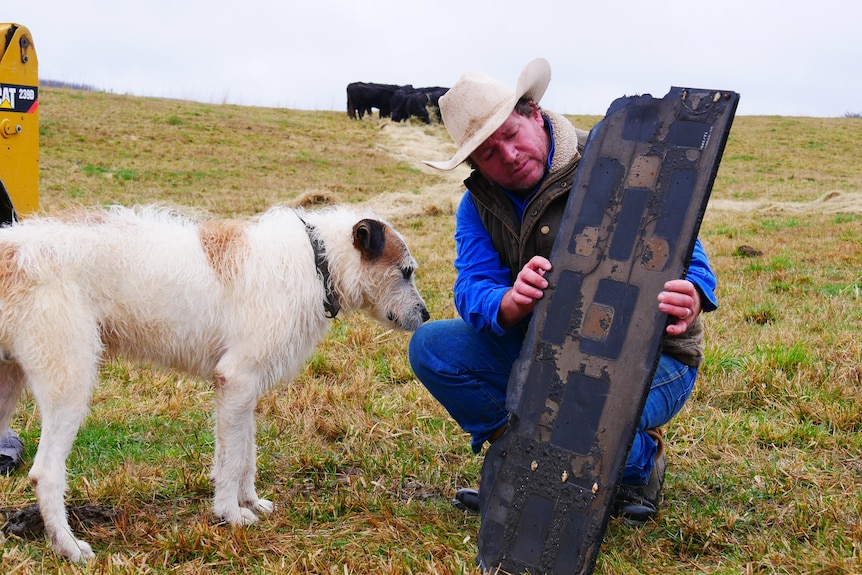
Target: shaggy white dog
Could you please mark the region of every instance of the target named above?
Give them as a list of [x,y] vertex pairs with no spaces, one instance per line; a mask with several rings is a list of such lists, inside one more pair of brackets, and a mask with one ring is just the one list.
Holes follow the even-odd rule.
[[362,309],[387,326],[413,331],[430,317],[412,277],[417,265],[400,235],[391,226],[372,215],[360,215],[343,207],[312,211],[273,208],[251,221],[225,221],[190,218],[168,209],[152,208],[114,208],[73,213],[56,218],[32,218],[0,230],[0,430],[7,425],[25,385],[29,386],[42,416],[41,438],[30,474],[44,523],[54,551],[77,562],[94,556],[89,544],[73,536],[65,514],[66,460],[83,420],[104,358],[115,356],[155,363],[213,381],[215,388],[214,514],[233,524],[253,524],[258,513],[272,511],[272,502],[258,497],[255,488],[256,459],[254,410],[260,396],[279,381],[294,379],[328,328],[327,316]]

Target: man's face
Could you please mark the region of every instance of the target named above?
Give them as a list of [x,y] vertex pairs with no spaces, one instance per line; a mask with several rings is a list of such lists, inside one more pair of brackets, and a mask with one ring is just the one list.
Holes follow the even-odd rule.
[[538,108],[534,106],[532,115],[524,116],[514,110],[505,122],[470,155],[471,159],[480,172],[489,180],[513,192],[527,192],[532,190],[543,177],[550,148],[550,139],[544,127],[544,121]]

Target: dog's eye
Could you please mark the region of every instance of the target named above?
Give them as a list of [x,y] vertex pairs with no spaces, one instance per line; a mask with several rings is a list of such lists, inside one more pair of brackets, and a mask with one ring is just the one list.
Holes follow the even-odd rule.
[[406,280],[410,280],[413,274],[415,268],[409,267],[401,269],[403,277]]

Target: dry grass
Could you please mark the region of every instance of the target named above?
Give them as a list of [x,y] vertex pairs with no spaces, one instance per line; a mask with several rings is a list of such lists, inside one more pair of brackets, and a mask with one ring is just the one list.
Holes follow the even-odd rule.
[[[666,498],[659,520],[641,529],[610,525],[596,573],[814,573],[862,573],[862,348],[862,169],[856,146],[862,139],[862,120],[738,117],[735,123],[701,234],[719,276],[721,308],[707,319],[708,359],[690,404],[667,429],[670,448]],[[482,458],[471,455],[464,435],[413,377],[405,355],[408,334],[385,332],[363,317],[334,321],[331,333],[295,383],[264,398],[259,408],[259,487],[277,505],[276,511],[255,527],[235,529],[216,523],[210,513],[211,393],[207,383],[120,362],[107,365],[91,412],[70,459],[70,503],[110,506],[123,514],[116,523],[89,526],[83,534],[94,546],[98,558],[84,569],[55,559],[43,539],[8,537],[2,548],[0,571],[11,573],[170,573],[473,574],[478,519],[462,515],[448,503],[457,486],[477,485]],[[417,279],[434,317],[451,317],[453,207],[460,193],[459,176],[431,173],[417,160],[445,158],[451,147],[441,127],[348,120],[345,114],[210,105],[44,88],[40,97],[42,209],[51,211],[76,204],[170,202],[207,209],[218,216],[246,216],[274,203],[316,201],[370,202],[402,230],[421,264]],[[24,471],[0,480],[0,506],[14,510],[34,501]],[[40,421],[31,403],[25,401],[15,417],[32,462]],[[750,246],[761,253],[748,258],[739,246]],[[590,127],[599,118],[575,118],[580,125]]]

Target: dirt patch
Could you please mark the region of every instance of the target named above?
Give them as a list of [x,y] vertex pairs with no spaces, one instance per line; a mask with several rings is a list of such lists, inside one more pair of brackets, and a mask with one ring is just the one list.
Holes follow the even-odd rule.
[[[105,525],[115,523],[123,519],[122,512],[112,508],[98,505],[82,505],[80,506],[67,506],[67,513],[70,524],[75,531],[84,531],[97,525]],[[24,508],[12,511],[2,511],[6,516],[6,524],[2,527],[5,532],[24,538],[34,538],[44,535],[44,524],[40,512],[38,504],[34,504]]]
[[845,213],[851,213],[862,214],[862,193],[844,193],[835,191],[829,193],[809,202],[782,202],[763,200],[753,200],[743,201],[737,200],[715,199],[709,201],[709,209],[717,211],[748,212],[755,212],[765,214],[797,214],[820,213],[824,214]]
[[442,125],[434,124],[430,126],[407,124],[394,124],[386,122],[381,124],[380,130],[382,137],[379,147],[405,164],[424,173],[433,174],[444,181],[421,189],[403,192],[387,191],[371,198],[366,202],[380,215],[391,218],[415,216],[425,214],[454,214],[458,204],[464,192],[463,180],[469,175],[469,169],[465,164],[449,172],[436,170],[424,164],[422,160],[440,160],[452,156],[456,148]]

